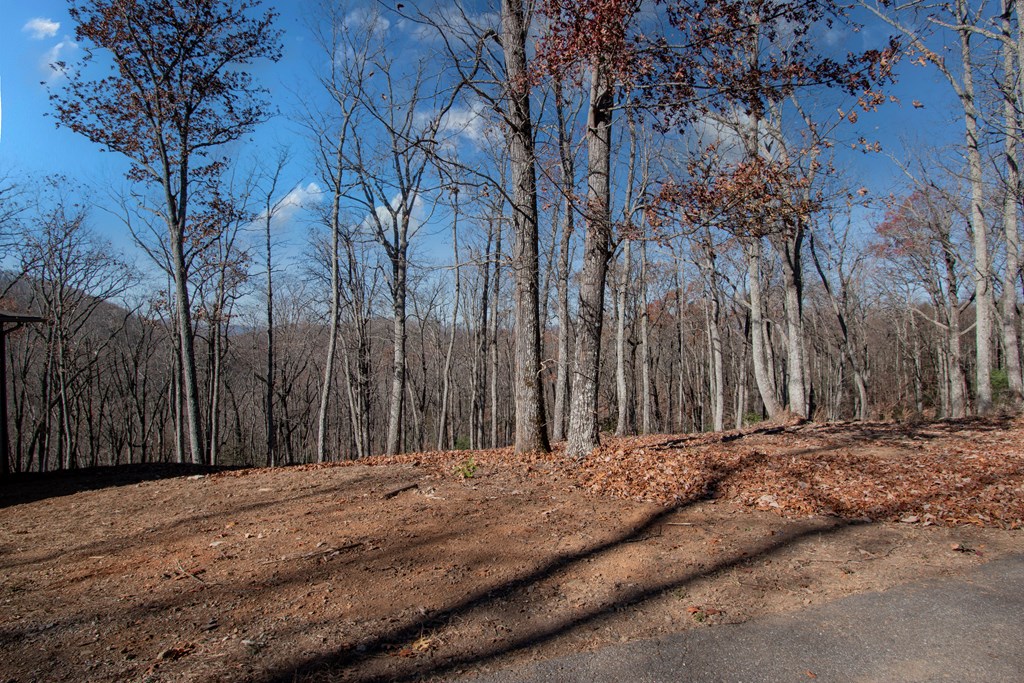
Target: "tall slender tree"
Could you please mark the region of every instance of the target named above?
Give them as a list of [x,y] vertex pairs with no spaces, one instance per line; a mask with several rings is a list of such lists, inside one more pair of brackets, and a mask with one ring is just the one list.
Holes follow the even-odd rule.
[[575,362],[566,455],[578,459],[586,456],[599,444],[598,389],[606,277],[612,250],[613,229],[611,195],[612,122],[620,80],[631,71],[633,52],[629,38],[632,21],[639,10],[639,2],[604,2],[600,0],[552,0],[543,6],[552,27],[542,46],[544,68],[557,76],[583,67],[590,73],[590,94],[587,112],[586,142],[587,146],[586,205],[583,211],[586,227],[579,282],[579,304],[577,313]]
[[539,309],[539,273],[536,159],[530,101],[530,87],[531,75],[528,69],[526,46],[530,23],[523,0],[502,0],[502,43],[506,70],[507,134],[512,172],[513,275],[515,284],[516,337],[516,378],[515,383],[516,423],[515,448],[517,453],[550,450],[541,380],[541,323]]
[[[992,347],[995,307],[991,263],[989,225],[984,215],[985,189],[982,130],[983,126],[978,87],[975,82],[978,66],[977,44],[979,37],[978,27],[989,8],[985,5],[961,0],[934,5],[915,2],[893,6],[883,3],[863,0],[864,6],[903,35],[922,63],[930,64],[946,80],[960,104],[963,118],[968,180],[970,191],[969,216],[974,254],[972,273],[975,303],[975,376],[976,410],[980,415],[990,412],[993,406],[991,374],[994,366]],[[957,50],[948,52],[957,56],[948,61],[946,51],[937,52],[929,47],[929,33],[938,30],[952,30],[957,40]]]
[[224,163],[217,155],[217,148],[242,136],[267,117],[267,107],[248,67],[257,61],[280,59],[280,33],[274,28],[275,12],[260,10],[260,0],[96,0],[72,3],[69,12],[76,25],[75,37],[86,49],[72,76],[51,94],[58,122],[106,149],[124,154],[133,164],[128,178],[160,187],[159,211],[166,225],[172,270],[190,456],[193,462],[203,462],[206,456],[196,364],[187,251],[191,240],[198,238],[189,211],[193,196],[205,191]]

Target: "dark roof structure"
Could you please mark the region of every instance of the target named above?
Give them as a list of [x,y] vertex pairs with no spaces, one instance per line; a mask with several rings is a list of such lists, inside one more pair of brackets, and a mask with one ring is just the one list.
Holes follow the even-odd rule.
[[45,322],[45,318],[40,316],[4,311],[0,310],[0,324],[11,323],[17,325],[29,323]]

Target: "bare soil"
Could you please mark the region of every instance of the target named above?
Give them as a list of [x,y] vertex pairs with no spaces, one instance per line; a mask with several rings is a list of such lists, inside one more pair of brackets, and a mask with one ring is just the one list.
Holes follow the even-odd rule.
[[915,580],[958,573],[1021,548],[1024,499],[1024,429],[1018,421],[998,419],[952,423],[775,426],[733,433],[610,439],[584,463],[569,463],[558,454],[517,458],[507,450],[410,455],[353,465],[210,472],[155,465],[15,479],[0,486],[0,681],[349,681],[444,680],[658,634],[738,622]]

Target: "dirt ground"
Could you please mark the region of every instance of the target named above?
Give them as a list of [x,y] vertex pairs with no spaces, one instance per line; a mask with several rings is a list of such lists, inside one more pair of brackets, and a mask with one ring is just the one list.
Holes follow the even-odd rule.
[[954,574],[1021,548],[1024,499],[1024,430],[1018,421],[994,420],[955,423],[791,426],[714,435],[610,439],[581,465],[553,455],[516,459],[508,450],[411,455],[358,465],[247,470],[204,474],[167,465],[17,478],[0,489],[0,681],[356,681],[443,680],[668,632],[733,623],[923,578]]

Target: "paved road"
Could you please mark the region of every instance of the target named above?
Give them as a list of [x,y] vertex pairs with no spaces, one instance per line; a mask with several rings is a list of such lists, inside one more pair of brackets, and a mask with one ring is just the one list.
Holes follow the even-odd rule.
[[472,683],[651,682],[655,681],[757,683],[796,681],[902,682],[969,681],[1024,683],[1024,555],[987,563],[962,579],[944,579],[855,596],[794,613],[736,625],[699,629],[534,664],[527,668],[472,679]]

